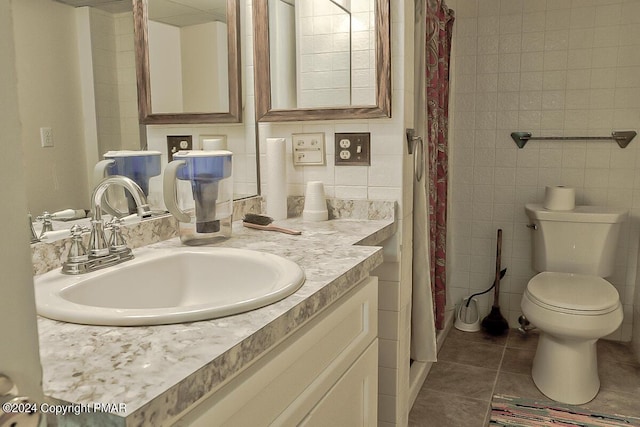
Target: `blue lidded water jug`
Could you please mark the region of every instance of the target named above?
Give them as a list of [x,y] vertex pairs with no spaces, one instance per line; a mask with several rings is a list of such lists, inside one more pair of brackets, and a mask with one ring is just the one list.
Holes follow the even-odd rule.
[[[149,196],[149,182],[150,178],[161,174],[161,152],[157,151],[145,151],[122,150],[118,151],[109,151],[104,154],[104,160],[98,162],[94,168],[94,186],[107,176],[120,175],[130,178],[138,184],[146,196]],[[135,213],[135,203],[129,194],[125,192],[127,199],[127,208],[128,212],[122,212],[115,207],[116,203],[108,200],[103,205],[108,213],[119,216],[127,215],[129,213]]]
[[[180,224],[179,228],[181,241],[189,245],[198,245],[205,244],[230,237],[233,207],[232,152],[224,150],[195,150],[191,151],[179,151],[173,155],[173,161],[169,163],[165,169],[163,177],[163,190],[165,206],[178,220]],[[177,190],[177,180],[189,182],[191,189],[191,196],[178,201]]]

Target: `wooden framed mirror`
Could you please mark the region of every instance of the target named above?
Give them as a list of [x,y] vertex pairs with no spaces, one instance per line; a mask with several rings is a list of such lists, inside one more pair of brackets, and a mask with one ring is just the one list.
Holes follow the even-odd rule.
[[[256,118],[261,122],[370,118],[391,117],[390,0],[361,0],[364,6],[358,6],[360,0],[254,0],[253,5]],[[309,52],[302,42],[304,38],[317,45],[331,41],[334,36],[333,45],[344,45],[344,52],[337,52],[327,48],[318,52]],[[370,87],[370,93],[360,91],[358,85],[363,82]],[[302,75],[302,71],[310,69],[321,73]],[[360,24],[366,28],[357,28],[359,34],[355,33],[353,27]],[[289,51],[284,54],[273,52],[277,49]],[[344,82],[336,84],[338,77],[344,77]],[[333,67],[324,59],[332,59]],[[361,20],[356,22],[353,18],[357,15]],[[354,49],[354,40],[360,45]],[[364,67],[357,64],[367,63]]]
[[[242,113],[239,0],[183,1],[179,4],[162,0],[133,0],[134,28],[139,120],[140,124],[179,124],[238,123],[242,121]],[[150,41],[150,33],[156,38]]]

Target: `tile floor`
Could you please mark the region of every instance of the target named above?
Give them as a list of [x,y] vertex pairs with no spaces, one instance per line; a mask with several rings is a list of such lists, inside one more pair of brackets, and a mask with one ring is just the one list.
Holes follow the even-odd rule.
[[[538,337],[537,333],[531,331],[528,336],[522,336],[516,329],[501,337],[493,337],[482,332],[473,333],[461,332],[452,327],[438,355],[439,361],[433,365],[410,413],[409,426],[442,427],[480,427],[488,425],[490,417],[490,404],[493,393],[543,400],[549,400],[537,390],[530,376],[530,371]],[[630,345],[623,343],[600,340],[598,344],[598,358],[601,388],[595,399],[582,407],[592,410],[640,417],[640,405],[637,400],[640,395],[640,365],[634,357]]]

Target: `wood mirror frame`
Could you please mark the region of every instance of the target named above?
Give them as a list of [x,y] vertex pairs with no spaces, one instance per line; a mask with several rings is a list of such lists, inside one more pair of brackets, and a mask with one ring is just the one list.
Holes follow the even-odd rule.
[[242,107],[240,39],[240,25],[239,0],[227,0],[227,29],[228,51],[229,99],[229,112],[193,113],[153,113],[151,106],[150,74],[148,40],[148,0],[133,0],[134,29],[139,121],[142,124],[193,124],[216,123],[240,123],[242,119]]
[[391,117],[391,78],[390,27],[390,0],[375,0],[376,44],[376,105],[368,106],[322,107],[315,108],[273,109],[271,98],[271,82],[270,69],[268,0],[254,0],[253,5],[255,86],[256,112],[257,121],[266,122],[320,120]]

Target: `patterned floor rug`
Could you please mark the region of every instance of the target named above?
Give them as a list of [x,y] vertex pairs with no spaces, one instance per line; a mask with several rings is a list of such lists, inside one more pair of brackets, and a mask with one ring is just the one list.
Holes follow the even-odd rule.
[[552,408],[548,403],[534,400],[502,395],[494,395],[492,401],[492,408],[490,426],[531,427],[640,427],[640,418],[592,412],[576,406],[555,403]]

